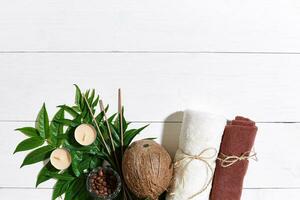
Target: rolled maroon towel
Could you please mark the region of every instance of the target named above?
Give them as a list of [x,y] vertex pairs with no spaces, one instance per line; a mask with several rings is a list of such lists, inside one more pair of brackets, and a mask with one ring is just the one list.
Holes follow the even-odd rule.
[[237,116],[234,120],[229,123],[225,128],[222,140],[216,168],[214,176],[213,184],[210,197],[211,200],[240,200],[242,192],[243,186],[243,181],[247,171],[249,159],[254,158],[254,153],[251,151],[253,146],[257,130],[254,122],[247,118]]

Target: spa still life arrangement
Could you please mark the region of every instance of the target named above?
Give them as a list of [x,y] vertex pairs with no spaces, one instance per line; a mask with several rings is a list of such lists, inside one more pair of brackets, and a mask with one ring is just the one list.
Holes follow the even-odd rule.
[[257,130],[255,123],[250,119],[238,116],[233,120],[228,122],[224,117],[206,112],[191,110],[186,110],[184,114],[177,152],[173,160],[163,145],[158,144],[152,136],[137,141],[135,137],[145,129],[148,125],[138,128],[130,128],[130,124],[124,116],[124,108],[122,104],[121,89],[118,93],[118,112],[112,115],[108,115],[109,106],[104,104],[94,90],[81,91],[76,84],[75,105],[59,105],[58,110],[50,121],[45,104],[41,108],[34,127],[26,127],[15,129],[28,137],[17,145],[14,153],[31,150],[25,158],[21,167],[41,162],[45,164],[38,174],[36,182],[36,187],[42,183],[51,179],[57,180],[53,187],[52,200],[58,199],[71,200],[114,200],[156,200],[160,199],[175,200],[237,200],[241,199],[243,183],[250,159],[256,160],[256,153],[252,150]]

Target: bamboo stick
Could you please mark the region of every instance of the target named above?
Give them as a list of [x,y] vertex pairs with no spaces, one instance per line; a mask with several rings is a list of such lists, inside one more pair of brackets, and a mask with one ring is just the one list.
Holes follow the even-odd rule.
[[105,113],[104,114],[104,118],[106,122],[106,126],[107,124],[109,134],[110,140],[112,147],[113,151],[115,151],[115,148],[113,140],[110,126],[108,120],[105,110],[103,103],[103,102],[100,98],[99,103],[101,112]]
[[120,126],[121,142],[121,149],[123,155],[124,138],[123,127],[123,118],[122,103],[121,89],[119,87],[118,94],[118,110],[120,122]]
[[89,111],[92,116],[94,122],[97,129],[98,133],[99,134],[106,149],[108,154],[110,154],[110,150],[107,145],[104,138],[102,133],[99,127],[97,120],[95,118],[91,108],[85,96],[83,95],[82,95],[88,107]]
[[115,147],[113,142],[112,133],[111,135],[111,130],[108,120],[104,107],[103,102],[100,98],[99,103],[101,111],[104,113],[104,118],[106,122],[108,129],[109,135],[111,142],[112,147],[113,149],[113,153],[115,158],[116,164],[121,174],[121,170],[122,170],[119,164],[119,162],[118,158],[116,154]]

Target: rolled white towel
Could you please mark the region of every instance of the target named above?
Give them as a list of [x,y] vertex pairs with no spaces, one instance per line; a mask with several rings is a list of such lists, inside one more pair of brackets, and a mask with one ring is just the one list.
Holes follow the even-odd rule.
[[184,117],[181,131],[179,139],[179,147],[174,158],[175,167],[173,181],[172,185],[166,199],[169,200],[186,200],[190,199],[197,200],[209,200],[209,196],[212,184],[212,180],[214,171],[215,170],[216,160],[219,149],[224,128],[226,124],[226,119],[221,116],[209,113],[190,110],[186,110],[184,113]]

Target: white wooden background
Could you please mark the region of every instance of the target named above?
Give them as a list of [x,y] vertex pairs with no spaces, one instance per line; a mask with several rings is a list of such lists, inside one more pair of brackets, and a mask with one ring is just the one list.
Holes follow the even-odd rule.
[[123,88],[127,116],[134,126],[150,123],[150,127],[140,136],[157,136],[159,141],[173,154],[176,147],[176,137],[180,130],[183,108],[197,108],[222,113],[230,119],[238,113],[257,120],[259,129],[256,142],[256,150],[259,155],[259,162],[251,164],[245,182],[242,200],[300,200],[300,144],[300,2],[296,0],[212,0],[208,1],[190,0],[186,1],[170,0],[130,0],[92,0],[88,1],[70,0],[0,0],[0,7],[0,182],[0,199],[11,200],[23,199],[36,200],[46,200],[51,198],[51,189],[53,182],[46,183],[35,189],[35,181],[40,165],[29,166],[19,169],[25,154],[12,155],[16,144],[24,138],[21,134],[14,132],[15,128],[32,124],[41,105],[45,101],[50,114],[54,113],[56,105],[73,102],[74,82],[84,88],[96,88],[106,102],[112,105],[112,113],[116,108],[117,87]]

